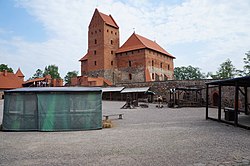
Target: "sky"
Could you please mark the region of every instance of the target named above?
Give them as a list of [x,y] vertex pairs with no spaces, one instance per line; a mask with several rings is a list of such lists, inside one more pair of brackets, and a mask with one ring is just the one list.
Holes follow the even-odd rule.
[[250,0],[147,0],[38,0],[0,0],[0,64],[6,64],[16,70],[20,67],[26,79],[30,78],[38,68],[44,70],[45,66],[51,65],[55,65],[59,67],[59,74],[63,79],[68,71],[80,71],[80,64],[79,60],[87,53],[88,27],[96,7],[101,12],[107,14],[111,14],[120,28],[120,44],[122,45],[134,31],[138,34],[157,42],[162,47],[177,58],[174,61],[175,67],[188,66],[199,67],[204,73],[217,71],[221,63],[225,62],[229,58],[237,69],[243,69],[243,59],[250,48]]

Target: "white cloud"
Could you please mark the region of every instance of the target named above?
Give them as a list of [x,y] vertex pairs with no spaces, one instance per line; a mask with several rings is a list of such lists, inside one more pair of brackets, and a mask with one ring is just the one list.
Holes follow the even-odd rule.
[[[248,0],[231,1],[195,0],[187,0],[180,4],[168,5],[166,1],[159,1],[159,3],[154,3],[148,0],[138,1],[130,1],[107,0],[103,1],[75,0],[38,0],[34,1],[28,0],[21,0],[17,2],[18,6],[26,9],[43,27],[48,36],[49,40],[42,42],[28,42],[21,38],[15,37],[11,39],[0,39],[0,53],[1,63],[6,63],[15,68],[21,67],[25,75],[29,77],[34,73],[37,68],[43,69],[46,65],[53,64],[58,65],[63,78],[67,71],[80,70],[80,63],[77,61],[87,52],[87,38],[88,26],[95,8],[98,6],[99,11],[107,14],[111,14],[118,24],[120,28],[121,40],[122,45],[135,29],[136,33],[157,41],[165,49],[170,52],[179,52],[175,50],[171,50],[171,48],[178,49],[178,44],[188,43],[191,47],[195,48],[193,52],[189,49],[186,54],[182,54],[176,55],[176,66],[190,64],[201,68],[205,71],[216,71],[219,65],[227,58],[231,59],[237,68],[241,68],[244,53],[250,49],[250,20],[250,12],[249,10],[250,4]],[[197,48],[198,42],[202,42],[205,46],[201,48]],[[6,32],[0,28],[0,34]]]

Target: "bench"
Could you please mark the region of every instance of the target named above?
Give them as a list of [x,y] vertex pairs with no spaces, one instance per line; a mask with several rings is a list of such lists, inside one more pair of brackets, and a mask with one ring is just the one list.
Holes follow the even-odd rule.
[[103,115],[104,118],[105,116],[105,120],[108,120],[110,116],[118,116],[118,119],[123,119],[123,115],[125,114],[122,113],[120,114],[115,114],[107,115]]

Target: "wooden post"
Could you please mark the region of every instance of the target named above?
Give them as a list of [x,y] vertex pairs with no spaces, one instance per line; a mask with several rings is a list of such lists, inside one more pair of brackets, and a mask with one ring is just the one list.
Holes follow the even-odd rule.
[[235,99],[234,112],[235,110],[234,115],[234,125],[237,126],[238,126],[238,104],[239,90],[239,86],[237,81],[235,84]]
[[207,83],[206,88],[206,119],[208,119],[208,101],[209,103],[208,98],[208,93],[209,85]]
[[219,83],[219,96],[218,101],[219,99],[218,104],[218,120],[221,121],[221,96],[222,98],[221,91],[221,86]]
[[244,98],[245,96],[245,113],[247,116],[248,112],[248,90],[247,92],[248,89],[246,85],[244,88],[245,94]]

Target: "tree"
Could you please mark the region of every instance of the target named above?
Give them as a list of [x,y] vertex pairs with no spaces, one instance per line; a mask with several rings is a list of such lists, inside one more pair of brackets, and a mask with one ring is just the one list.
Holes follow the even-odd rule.
[[250,76],[250,52],[249,50],[246,54],[245,52],[246,57],[244,58],[243,59],[245,65],[243,66],[243,70],[237,70],[238,75],[241,76]]
[[76,77],[77,77],[78,73],[78,71],[72,71],[68,72],[64,78],[65,81],[67,85],[70,85],[71,83],[71,78]]
[[187,67],[176,67],[174,70],[174,75],[176,80],[186,80],[197,79],[201,79],[205,78],[205,73],[204,75],[198,67],[193,67],[190,65]]
[[221,64],[220,63],[220,67],[216,73],[215,78],[218,79],[222,79],[233,78],[236,74],[236,70],[230,59],[227,59],[226,61]]
[[50,66],[46,66],[44,71],[43,76],[45,76],[49,74],[50,74],[52,79],[56,79],[61,78],[59,72],[58,71],[58,67],[55,65],[48,65]]
[[43,77],[43,71],[41,69],[37,69],[35,74],[30,78],[32,79],[39,78]]
[[9,66],[5,64],[0,64],[0,72],[4,72],[2,71],[7,70],[9,72],[13,73],[13,69],[11,67],[7,67]]

